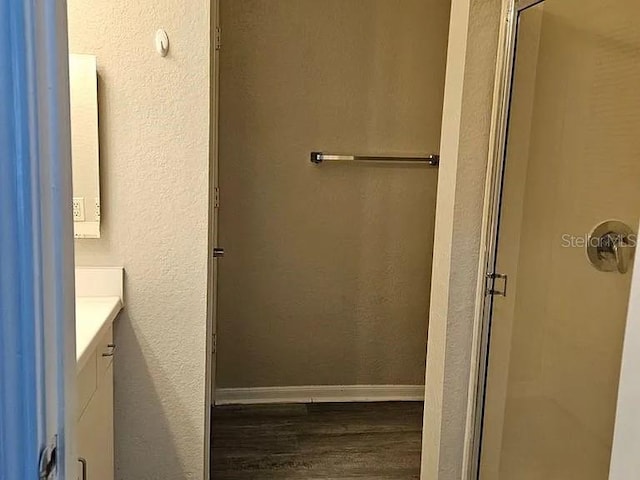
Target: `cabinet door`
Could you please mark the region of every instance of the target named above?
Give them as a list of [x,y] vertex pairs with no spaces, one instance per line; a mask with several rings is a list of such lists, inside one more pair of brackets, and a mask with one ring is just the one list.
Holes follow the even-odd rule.
[[113,433],[113,365],[109,364],[102,377],[98,379],[98,387],[77,425],[77,445],[78,455],[86,459],[87,465],[87,480],[114,480],[114,465],[113,460],[114,456]]

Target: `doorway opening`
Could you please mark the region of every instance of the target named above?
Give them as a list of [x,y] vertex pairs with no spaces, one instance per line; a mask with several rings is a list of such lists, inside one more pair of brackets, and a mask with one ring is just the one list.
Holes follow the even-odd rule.
[[[212,465],[216,478],[245,474],[254,476],[322,472],[330,477],[380,470],[382,463],[411,477],[419,475],[420,449],[436,188],[450,4],[436,0],[370,1],[265,0],[245,1],[220,0],[218,68],[218,245],[224,248],[224,257],[216,262],[215,362]],[[242,425],[245,437],[233,439],[233,426]],[[313,456],[316,447],[329,455]],[[280,449],[277,455],[263,445]],[[318,425],[326,426],[319,438]]]

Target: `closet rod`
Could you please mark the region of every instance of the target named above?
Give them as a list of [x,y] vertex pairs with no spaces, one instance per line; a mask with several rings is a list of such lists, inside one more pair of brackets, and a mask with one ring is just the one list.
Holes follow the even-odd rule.
[[384,162],[407,163],[423,163],[433,167],[438,167],[440,158],[438,154],[432,154],[425,156],[375,156],[357,155],[331,154],[320,152],[311,152],[311,162],[315,164],[320,164],[325,161],[352,162]]

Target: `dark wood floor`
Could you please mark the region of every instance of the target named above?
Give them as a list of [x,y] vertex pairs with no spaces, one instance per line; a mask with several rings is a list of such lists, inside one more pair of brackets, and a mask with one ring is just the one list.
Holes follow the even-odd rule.
[[216,480],[285,480],[334,479],[405,480],[419,478],[422,418],[423,403],[419,402],[384,402],[380,403],[342,403],[233,406],[214,407],[213,415],[212,478]]

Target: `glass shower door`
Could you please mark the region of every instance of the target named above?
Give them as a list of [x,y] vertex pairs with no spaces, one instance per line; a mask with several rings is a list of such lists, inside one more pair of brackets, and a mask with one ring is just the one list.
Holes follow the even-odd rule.
[[640,4],[637,0],[548,0],[521,11],[519,15],[498,230],[495,271],[508,277],[495,282],[507,296],[494,295],[492,300],[487,372],[480,452],[480,480],[604,480],[608,478],[622,348],[631,276],[631,267],[640,216]]

